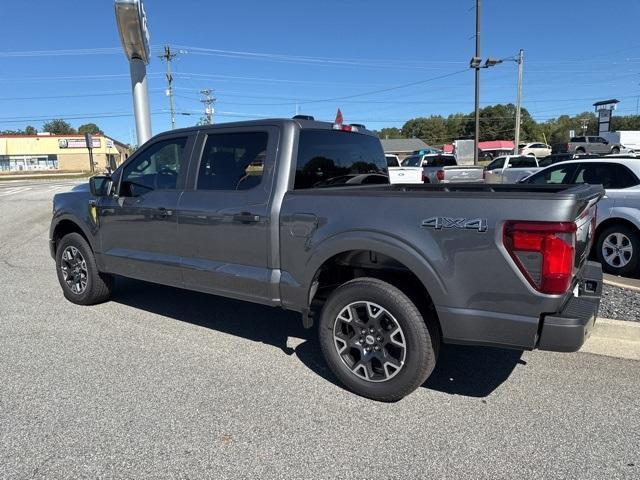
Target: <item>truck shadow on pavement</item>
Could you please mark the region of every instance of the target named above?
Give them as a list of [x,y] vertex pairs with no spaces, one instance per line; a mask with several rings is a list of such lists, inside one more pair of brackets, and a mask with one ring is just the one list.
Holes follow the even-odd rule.
[[[275,308],[125,278],[118,278],[112,301],[159,315],[276,347],[289,356],[295,354],[302,363],[323,378],[342,388],[325,364],[315,334],[315,329],[303,329],[299,314]],[[521,359],[522,351],[452,345],[442,345],[436,369],[422,387],[450,394],[474,397],[484,397],[490,394],[506,381],[518,364],[526,364]],[[303,339],[295,348],[288,345],[289,337]]]

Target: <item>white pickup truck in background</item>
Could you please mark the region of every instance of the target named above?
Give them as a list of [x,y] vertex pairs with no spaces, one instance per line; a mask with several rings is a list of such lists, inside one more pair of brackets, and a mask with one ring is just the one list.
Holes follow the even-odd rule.
[[417,167],[410,167],[402,166],[397,155],[391,154],[385,154],[389,175],[389,182],[392,184],[420,184],[424,183],[423,178],[423,172],[421,168]]
[[540,170],[536,157],[532,155],[526,155],[524,156],[503,156],[495,159],[485,168],[484,175],[484,179],[485,183],[495,184],[506,183],[516,183],[520,180],[533,174]]
[[403,162],[403,167],[421,167],[423,171],[424,183],[481,183],[483,180],[483,169],[481,166],[465,165],[458,165],[455,156],[451,154],[427,154],[425,155],[415,155],[407,157]]

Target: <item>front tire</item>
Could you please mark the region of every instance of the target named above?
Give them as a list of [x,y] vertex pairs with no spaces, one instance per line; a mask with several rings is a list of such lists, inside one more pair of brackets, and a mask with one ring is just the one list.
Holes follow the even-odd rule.
[[628,226],[623,224],[619,224],[607,228],[599,234],[597,245],[597,252],[598,258],[602,265],[604,271],[616,275],[627,276],[636,273],[640,264],[640,236],[637,230]]
[[430,332],[419,310],[401,290],[383,281],[372,278],[359,278],[341,285],[330,296],[323,307],[319,323],[319,341],[324,358],[334,375],[350,390],[359,395],[375,400],[388,402],[399,400],[423,384],[435,367],[436,355],[432,339],[439,337]]
[[611,153],[614,154],[618,154],[620,153],[620,149],[617,147],[615,147],[611,149]]
[[99,272],[96,264],[95,257],[87,241],[79,233],[71,233],[66,235],[59,241],[56,251],[56,265],[57,275],[65,297],[73,303],[81,305],[91,305],[103,302],[110,298],[113,285],[113,277]]

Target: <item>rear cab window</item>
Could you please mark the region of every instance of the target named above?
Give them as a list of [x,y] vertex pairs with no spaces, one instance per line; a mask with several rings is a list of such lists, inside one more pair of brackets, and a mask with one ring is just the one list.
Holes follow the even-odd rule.
[[422,156],[420,155],[413,155],[415,156],[410,156],[406,158],[405,159],[402,163],[403,166],[412,167],[417,167],[422,166]]
[[454,156],[450,155],[434,155],[436,156],[426,157],[426,166],[431,167],[436,167],[453,166],[457,165],[456,161]]
[[383,150],[378,138],[370,135],[332,130],[312,129],[302,129],[299,134],[298,151],[294,186],[295,190],[373,184],[389,184],[387,164]]
[[512,168],[533,168],[537,167],[537,162],[534,157],[528,156],[530,157],[521,157],[511,158],[508,165]]

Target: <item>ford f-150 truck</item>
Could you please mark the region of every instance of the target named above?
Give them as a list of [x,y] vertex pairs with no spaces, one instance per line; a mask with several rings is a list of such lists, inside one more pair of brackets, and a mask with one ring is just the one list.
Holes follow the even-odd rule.
[[601,186],[444,184],[418,185],[389,185],[386,161],[379,139],[363,127],[306,120],[275,119],[188,128],[162,133],[144,144],[112,174],[93,177],[87,187],[54,196],[50,248],[64,296],[76,304],[89,305],[108,300],[117,275],[299,311],[304,327],[316,326],[323,355],[334,375],[353,392],[379,401],[397,401],[422,384],[433,371],[441,342],[511,348],[577,351],[594,325],[600,299],[602,276],[600,265],[588,261],[597,202],[603,194]]
[[470,165],[458,165],[455,155],[439,153],[435,154],[413,155],[406,158],[403,162],[403,167],[422,167],[423,171],[423,175],[425,183],[462,183],[483,182],[483,167]]

